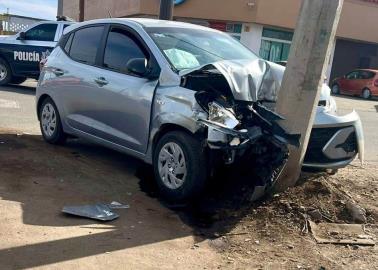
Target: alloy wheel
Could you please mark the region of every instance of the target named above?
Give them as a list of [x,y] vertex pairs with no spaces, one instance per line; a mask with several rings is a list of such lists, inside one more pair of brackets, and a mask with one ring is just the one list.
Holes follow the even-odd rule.
[[178,189],[184,184],[187,173],[187,167],[184,153],[182,149],[178,144],[173,142],[169,142],[162,147],[159,153],[158,160],[158,170],[160,177],[162,181],[168,188],[173,189]]
[[41,116],[41,120],[42,128],[44,135],[50,138],[53,136],[56,130],[57,126],[57,116],[54,108],[52,104],[48,103],[46,103],[43,108]]
[[6,66],[5,66],[2,64],[0,64],[0,81],[4,80],[7,76],[8,71],[7,70]]
[[370,90],[366,89],[365,88],[362,94],[362,97],[365,99],[369,99],[371,97],[371,93]]
[[332,88],[332,93],[335,94],[339,94],[339,86],[337,85],[333,85]]

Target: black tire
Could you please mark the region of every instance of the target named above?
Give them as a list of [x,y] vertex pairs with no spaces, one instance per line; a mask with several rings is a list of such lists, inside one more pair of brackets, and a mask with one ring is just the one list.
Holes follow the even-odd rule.
[[[65,143],[67,136],[64,132],[62,127],[61,120],[58,109],[53,101],[50,97],[46,97],[48,98],[45,98],[42,104],[39,109],[40,128],[41,130],[42,135],[45,141],[51,144],[57,145],[61,145]],[[52,132],[52,134],[47,134],[47,132],[43,126],[43,120],[45,116],[43,112],[44,108],[48,105],[50,105],[54,110],[56,122],[55,128]]]
[[371,99],[372,95],[370,89],[366,88],[364,88],[361,94],[361,97],[367,100]]
[[0,76],[0,86],[8,84],[12,79],[12,71],[9,65],[4,59],[0,58],[0,73],[3,73],[4,71],[4,77]]
[[10,82],[12,84],[21,84],[27,80],[27,78],[25,77],[13,77]]
[[340,86],[338,84],[334,84],[333,86],[332,84],[331,93],[334,95],[339,95],[340,93]]
[[[205,186],[207,179],[207,161],[205,149],[201,144],[201,142],[192,136],[182,131],[174,131],[166,134],[160,139],[155,148],[153,159],[154,174],[161,194],[166,200],[173,202],[185,202],[194,198],[202,192]],[[159,173],[158,165],[159,163],[159,155],[163,147],[169,143],[175,143],[181,148],[185,157],[186,167],[186,176],[182,185],[175,189],[168,187],[164,182]]]

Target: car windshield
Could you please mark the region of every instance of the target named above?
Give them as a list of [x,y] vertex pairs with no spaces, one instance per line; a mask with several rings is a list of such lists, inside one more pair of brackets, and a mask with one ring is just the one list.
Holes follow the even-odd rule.
[[193,69],[208,64],[224,60],[255,60],[259,58],[251,51],[242,45],[239,41],[227,34],[219,32],[197,29],[165,27],[151,27],[146,29],[149,34],[171,64],[174,69],[179,71],[187,69]]

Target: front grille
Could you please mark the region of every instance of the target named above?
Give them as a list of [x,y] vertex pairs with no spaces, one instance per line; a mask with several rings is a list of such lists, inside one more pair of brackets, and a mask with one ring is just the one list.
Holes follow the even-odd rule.
[[[305,157],[305,163],[330,163],[344,161],[350,159],[350,157],[346,157],[341,159],[331,159],[324,155],[322,151],[324,147],[335,134],[339,130],[349,127],[338,127],[336,128],[315,128],[312,130],[310,139]],[[357,153],[357,141],[356,132],[352,132],[345,142],[337,146],[343,148],[347,152],[353,152]]]

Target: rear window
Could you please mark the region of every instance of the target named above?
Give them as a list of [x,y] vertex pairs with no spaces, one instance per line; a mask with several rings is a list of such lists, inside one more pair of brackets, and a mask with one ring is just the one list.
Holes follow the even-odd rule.
[[[70,45],[69,54],[71,58],[77,61],[88,64],[94,65],[96,61],[97,51],[101,40],[104,27],[102,26],[96,26],[92,27],[88,27],[83,29],[78,30],[75,32]],[[67,42],[66,47],[69,42]]]
[[67,51],[65,52],[69,54],[70,52],[70,50],[74,34],[73,32],[72,34],[70,34],[66,43],[64,47],[64,50]]

